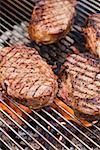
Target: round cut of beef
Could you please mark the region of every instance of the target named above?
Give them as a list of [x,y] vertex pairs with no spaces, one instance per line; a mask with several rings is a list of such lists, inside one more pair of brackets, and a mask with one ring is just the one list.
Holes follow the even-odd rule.
[[86,27],[87,28],[83,29],[85,34],[87,44],[86,45],[88,49],[89,49],[92,54],[94,54],[100,58],[100,14],[92,14],[92,16],[91,14],[87,20]]
[[45,62],[34,48],[30,48],[25,46],[21,46],[15,45],[17,46],[13,46],[0,49],[0,83],[7,94],[14,98],[20,103],[32,108],[35,109],[45,106],[50,105],[52,102],[56,94],[57,90],[57,84],[56,77],[53,72],[50,66]]
[[64,64],[64,69],[59,80],[59,89],[58,96],[64,100],[68,105],[82,113],[90,115],[100,115],[100,64],[99,59],[94,58],[92,55],[88,54],[73,54],[69,56]]
[[73,19],[75,15],[75,8],[76,0],[44,0],[40,0],[38,1],[37,1],[35,6],[33,10],[33,11],[29,25],[29,32],[30,38],[38,43],[46,44],[50,44],[55,42],[61,38],[62,37],[63,37],[70,31],[72,23],[73,23]]

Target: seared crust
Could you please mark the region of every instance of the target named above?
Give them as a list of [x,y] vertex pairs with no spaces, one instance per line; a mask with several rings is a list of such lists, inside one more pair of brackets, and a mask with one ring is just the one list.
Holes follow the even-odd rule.
[[91,57],[91,55],[81,55],[72,54],[72,55],[68,57],[64,65],[65,66],[65,70],[60,79],[60,85],[59,96],[63,98],[67,104],[71,106],[72,108],[77,110],[85,114],[94,115],[100,115],[100,65],[99,61]]
[[13,46],[11,47],[7,47],[0,50],[0,83],[5,90],[6,90],[7,94],[18,100],[18,102],[19,102],[27,106],[31,106],[31,108],[36,109],[41,107],[47,105],[51,104],[54,98],[57,91],[57,83],[56,78],[50,66],[44,61],[43,61],[41,57],[38,53],[34,48],[30,48],[25,46]]
[[31,19],[29,26],[29,34],[31,39],[36,41],[37,43],[48,44],[52,43],[58,40],[63,36],[70,31],[71,26],[73,18],[75,15],[75,0],[73,2],[70,0],[41,0],[37,2],[36,1],[36,5],[33,11]]
[[94,14],[90,16],[89,17],[87,20],[86,28],[82,30],[84,30],[84,31],[87,43],[87,47],[90,51],[91,53],[97,55],[95,56],[99,56],[100,59],[100,14]]

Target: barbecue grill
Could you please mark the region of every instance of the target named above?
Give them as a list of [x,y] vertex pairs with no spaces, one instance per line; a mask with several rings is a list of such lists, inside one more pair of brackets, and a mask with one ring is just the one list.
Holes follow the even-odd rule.
[[[32,114],[29,114],[19,107],[19,105],[10,98],[5,96],[5,98],[9,100],[13,105],[25,114],[26,118],[23,117],[18,114],[0,97],[0,102],[6,106],[10,110],[23,122],[22,126],[15,120],[10,117],[4,110],[0,109],[0,146],[1,150],[38,150],[69,150],[99,150],[100,148],[100,122],[98,121],[94,124],[90,128],[86,127],[78,120],[78,124],[70,121],[65,118],[55,109],[51,107],[47,107],[37,111],[32,110]],[[90,14],[95,13],[100,13],[100,0],[79,0],[76,7],[77,11],[77,15],[76,15],[74,24],[70,33],[65,38],[61,39],[58,43],[49,45],[48,46],[38,45],[34,42],[29,40],[27,32],[27,28],[29,20],[31,16],[32,10],[36,0],[29,0],[31,1],[24,0],[18,1],[20,0],[1,0],[0,9],[1,16],[0,17],[0,47],[9,46],[16,43],[20,44],[24,44],[29,46],[34,47],[39,50],[41,56],[51,65],[57,65],[59,71],[59,68],[66,58],[66,54],[73,52],[72,47],[75,46],[82,52],[86,51],[85,46],[84,48],[85,42],[81,28],[84,26],[85,20]],[[65,113],[71,115],[63,107],[59,106]],[[57,68],[54,72],[57,73]],[[2,89],[0,89],[2,91],[3,93]]]

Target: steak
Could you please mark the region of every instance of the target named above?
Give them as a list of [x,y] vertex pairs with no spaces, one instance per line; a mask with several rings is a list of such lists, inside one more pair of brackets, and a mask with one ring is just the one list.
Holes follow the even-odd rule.
[[32,13],[31,20],[29,24],[29,34],[31,39],[36,41],[37,43],[48,44],[53,43],[60,39],[62,37],[63,37],[70,31],[73,20],[73,18],[75,15],[75,7],[76,1],[74,0],[40,0],[38,1],[37,1]]
[[70,106],[75,110],[77,110],[82,113],[89,115],[100,115],[100,63],[98,59],[96,59],[91,55],[87,53],[83,54],[72,54],[69,56],[64,64],[64,69],[61,74],[61,76],[59,80],[59,89],[58,96],[61,98]]
[[51,104],[56,94],[58,88],[57,87],[57,82],[56,77],[53,72],[50,66],[44,61],[43,61],[41,57],[38,53],[34,48],[30,48],[25,46],[20,46],[16,45],[18,46],[13,46],[0,49],[0,83],[5,91],[6,91],[6,93],[15,99],[20,103],[31,108],[36,109],[41,107],[46,106]]
[[94,14],[88,17],[90,18],[87,19],[86,28],[82,30],[84,30],[84,31],[87,43],[87,47],[90,51],[91,53],[97,55],[95,56],[99,56],[100,59],[100,14]]

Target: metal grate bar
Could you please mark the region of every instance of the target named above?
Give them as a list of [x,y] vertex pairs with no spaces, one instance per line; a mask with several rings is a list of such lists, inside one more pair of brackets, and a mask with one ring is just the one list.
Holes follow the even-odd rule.
[[[20,110],[22,110],[22,112],[23,112],[31,119],[35,122],[43,129],[51,136],[59,143],[66,149],[69,150],[69,148],[60,141],[51,133],[43,126],[36,120],[27,113],[24,111],[20,108]],[[78,150],[80,150],[75,144],[70,141],[71,145],[72,143],[74,147],[75,146]],[[57,128],[54,128],[57,132],[58,130],[58,134],[59,132],[61,134],[59,131],[60,130],[55,129]],[[65,138],[65,139],[69,140],[66,138]]]
[[96,12],[93,8],[87,6],[87,2],[85,3],[83,3],[79,1],[78,4],[78,5],[83,7],[93,13],[97,13]]
[[[18,9],[22,11],[21,12],[27,15],[28,16],[30,16],[31,11],[31,9],[30,9],[24,5],[24,4],[19,1],[15,2],[17,1],[14,1],[8,0],[10,4],[11,4]],[[30,11],[30,13],[27,11],[24,10],[27,9]],[[20,5],[21,5],[21,6],[20,7]],[[22,14],[22,16],[23,16],[23,15]]]
[[10,119],[8,120],[10,120],[19,128],[27,135],[34,141],[43,149],[46,150],[46,148],[33,137],[23,128],[15,121],[5,112],[1,110],[4,115],[8,118]]
[[31,7],[33,7],[33,5],[34,5],[36,1],[34,0],[30,0],[31,2],[30,3],[26,0],[25,1],[25,3]]
[[[65,136],[51,124],[49,122],[36,112],[34,110],[33,112],[43,120],[51,127],[53,128],[64,137],[66,138],[66,136]],[[66,131],[69,133],[78,140],[84,145],[84,142],[81,140],[73,133],[68,129],[66,127]],[[53,119],[52,117],[53,120],[57,122],[63,129],[65,127],[63,126],[62,126],[60,122],[58,123],[58,121]],[[80,148],[76,147],[76,145],[70,141],[70,143],[74,145],[78,150]],[[46,113],[46,111],[42,109],[43,112]],[[90,148],[88,146],[85,147]],[[67,140],[69,141],[68,138]]]
[[20,6],[16,4],[12,1],[8,0],[12,3],[10,4],[14,4],[12,5],[14,6],[18,9],[21,11],[19,11],[18,11],[12,7],[9,3],[5,3],[5,1],[2,1],[2,3],[9,7],[9,8],[19,15],[21,15],[19,16],[27,20],[27,17],[21,13],[19,12],[22,11],[23,13],[29,16],[31,15],[27,12],[27,14],[26,13],[22,8],[21,6],[20,8]]
[[[95,8],[97,12],[98,9],[100,12],[100,6],[99,8],[100,4],[98,3],[97,2],[98,6],[97,8],[97,6],[93,4],[93,3],[97,4],[95,2],[97,1],[89,0],[87,1],[81,0],[81,2],[86,4],[87,6],[87,3],[89,7],[90,5],[94,10]],[[91,2],[90,3],[90,1],[91,1]]]
[[[8,26],[13,28],[13,26],[7,22],[2,18],[1,19],[2,21],[8,25],[10,25]],[[0,25],[5,29],[7,30],[5,31],[9,31],[9,29],[3,25],[1,23]],[[17,29],[16,32],[21,35],[19,31]],[[27,38],[25,35],[23,36]],[[10,35],[9,38],[10,39],[11,39]]]
[[99,131],[100,131],[100,128],[98,127],[94,124],[93,126]]
[[[17,5],[18,9],[19,7],[19,6],[20,5],[20,7],[22,9],[21,7],[25,8],[26,10],[30,12],[30,13],[27,14],[29,14],[29,17],[31,12],[33,11],[27,6],[23,3],[22,3],[19,1],[15,1],[17,0],[13,1],[15,3],[13,3],[16,8],[16,5]],[[30,3],[27,1],[24,2],[29,5]],[[23,8],[23,12],[25,13],[25,10]],[[12,1],[11,0],[7,0],[10,1],[12,4]],[[31,7],[33,6],[31,5],[30,5]],[[18,5],[17,4],[19,4]]]
[[5,9],[7,8],[2,6],[3,9],[9,14],[16,19],[21,22],[23,20],[21,19],[13,13],[12,14],[9,10]]
[[[18,22],[17,22],[4,13],[0,10],[0,14],[7,18],[8,19],[16,25],[19,25]],[[1,16],[0,18],[1,20]],[[5,21],[6,23],[6,20]],[[1,24],[0,23],[0,25],[1,25]],[[11,24],[10,23],[10,25],[11,25]],[[8,28],[8,30],[9,30],[9,29]]]
[[[8,138],[21,150],[24,150],[20,145],[7,134],[0,126],[0,131]],[[2,122],[1,118],[0,119]]]
[[[36,150],[25,140],[23,139],[25,138],[23,138],[10,126],[1,118],[0,117],[0,121],[4,124],[14,133],[24,142],[27,146],[33,150]],[[5,113],[2,109],[1,111],[4,113]]]
[[[33,127],[25,120],[20,116],[11,108],[3,101],[0,99],[0,100],[8,109],[9,107],[9,111],[10,110],[22,121],[35,132],[42,138],[52,147],[56,150],[58,149],[49,141],[40,133]],[[16,104],[14,103],[13,103],[14,105]],[[13,130],[12,127],[11,129]],[[15,134],[17,135],[16,132]]]
[[97,5],[100,11],[100,0],[92,1],[94,0],[89,0],[90,2],[90,6],[92,2],[94,5],[95,3],[96,7]]
[[[67,38],[67,42],[68,40],[70,38]],[[27,19],[28,21],[28,18]],[[71,38],[72,38],[72,37],[71,36]]]
[[[46,121],[46,123],[50,125],[51,126],[52,126],[52,128],[58,132],[60,134],[67,140],[75,147],[79,150],[81,150],[79,148],[66,137],[56,128],[50,124],[49,122],[44,119],[43,118],[42,116],[42,120]],[[28,116],[40,126],[43,128],[45,127],[41,126],[41,124],[32,117],[27,113],[20,108],[18,106],[17,104],[17,107]],[[41,118],[39,114],[37,112],[33,111],[35,114]],[[52,134],[50,132],[49,133],[47,129],[48,134]],[[59,140],[57,139],[56,139],[57,141]],[[67,148],[66,145],[65,148]],[[44,128],[44,130],[45,130],[45,129]]]
[[[73,115],[72,115],[67,111],[65,109],[58,105],[61,109],[71,117],[74,119],[75,119]],[[83,123],[79,121],[81,120],[77,120],[79,124],[83,126],[84,127],[86,127],[82,124]],[[94,128],[95,126],[97,130],[98,129],[99,132],[100,130],[100,128],[98,127],[94,124],[93,123]],[[87,130],[89,129],[87,128],[86,128]],[[53,108],[53,110],[54,110],[54,109]],[[95,136],[96,136],[96,135],[95,134]],[[100,138],[100,137],[99,136],[99,138]]]
[[[83,127],[96,137],[99,139],[100,139],[100,137],[94,133],[88,128],[87,128],[82,124],[80,120],[77,119],[78,123],[81,124],[82,128]],[[64,112],[70,116],[75,119],[73,115],[70,114],[70,113],[60,106],[59,106]],[[97,130],[100,131],[100,128],[98,127],[95,129],[99,129]],[[95,128],[96,126],[96,125],[93,124]]]
[[[35,122],[41,127],[49,134],[54,137],[49,131],[45,128],[36,120],[22,109],[15,103],[11,102],[24,113]],[[57,132],[63,136],[64,136],[65,139],[67,140],[74,146],[78,149],[80,149],[66,137],[63,135],[62,134],[61,132],[52,126]],[[51,124],[47,121],[47,122],[49,125]],[[39,113],[36,113],[34,110],[35,114],[37,114]],[[57,138],[56,140],[59,142]],[[64,147],[68,149],[66,146]],[[61,144],[61,143],[60,142],[60,144]],[[64,145],[63,144],[63,146],[64,146]]]
[[4,140],[3,141],[1,137],[0,136],[0,140],[6,147],[7,148],[9,149],[7,150],[12,150],[7,144]]
[[[78,128],[77,129],[75,125],[75,129],[76,129],[89,140],[98,147],[100,148],[100,146],[97,144],[85,134],[80,130]],[[46,111],[42,109],[43,113],[44,112],[48,115],[59,124],[61,123],[59,122],[52,116],[47,112]],[[34,119],[28,114],[19,107],[18,106],[17,104],[15,105],[15,103],[12,103],[16,106],[32,119],[33,120],[36,122],[35,119]],[[85,143],[81,141],[83,145],[84,143],[85,145],[89,150],[89,148]],[[62,125],[65,130],[66,128],[67,132],[69,130]],[[54,109],[53,111],[55,111]],[[65,110],[64,109],[64,111],[65,111]],[[67,113],[68,113],[68,112],[67,111]],[[40,125],[40,124],[39,123],[39,125]]]
[[[8,42],[4,40],[3,39],[4,43],[5,43],[9,46],[10,46],[12,45]],[[0,28],[0,32],[3,34],[4,33]],[[2,26],[2,25],[1,24],[1,26]]]
[[[72,126],[78,131],[85,137],[95,145],[99,148],[100,148],[100,145],[99,145],[90,138],[84,133],[79,129],[71,123]],[[53,111],[61,117],[66,121],[67,121],[62,115],[55,110],[53,108]],[[50,114],[49,113],[45,111],[49,116]],[[66,110],[62,109],[66,112],[67,114]],[[51,117],[52,117],[52,116],[51,115]],[[68,120],[68,122],[69,122],[69,121]]]

